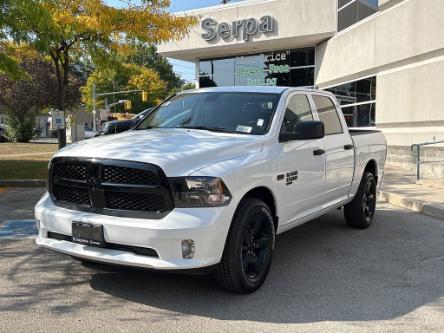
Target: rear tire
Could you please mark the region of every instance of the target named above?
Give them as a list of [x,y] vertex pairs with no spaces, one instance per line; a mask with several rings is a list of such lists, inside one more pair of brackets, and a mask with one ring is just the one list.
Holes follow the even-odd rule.
[[344,207],[344,214],[347,226],[351,228],[362,229],[368,228],[371,224],[373,220],[376,207],[376,178],[372,173],[365,171],[357,192],[353,200]]
[[241,203],[234,216],[227,238],[222,258],[220,263],[217,267],[214,276],[219,285],[226,290],[237,293],[250,293],[256,290],[262,285],[266,278],[270,269],[275,241],[275,229],[272,215],[269,208],[263,201],[252,198],[246,198]]

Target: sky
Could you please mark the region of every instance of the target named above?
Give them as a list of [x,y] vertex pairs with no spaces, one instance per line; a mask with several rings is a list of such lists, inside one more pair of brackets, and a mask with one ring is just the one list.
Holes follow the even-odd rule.
[[[171,0],[170,12],[175,12],[188,10],[205,7],[216,5],[220,4],[221,0]],[[175,72],[184,80],[188,82],[195,82],[195,67],[194,63],[186,62],[172,59],[168,59],[173,66]],[[104,0],[108,4],[117,7],[127,6],[127,0]]]

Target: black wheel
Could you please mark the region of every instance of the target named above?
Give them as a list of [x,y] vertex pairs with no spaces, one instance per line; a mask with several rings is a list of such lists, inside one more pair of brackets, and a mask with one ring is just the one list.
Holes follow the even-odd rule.
[[369,172],[365,172],[362,179],[359,187],[354,199],[344,207],[344,213],[347,225],[352,228],[364,229],[369,227],[373,220],[376,208],[376,180],[373,174]]
[[228,234],[222,259],[215,272],[215,277],[218,283],[226,290],[239,293],[249,293],[258,289],[266,279],[272,260],[272,254],[274,249],[275,237],[275,232],[273,218],[269,208],[262,200],[248,198],[242,201],[234,216],[230,230]]

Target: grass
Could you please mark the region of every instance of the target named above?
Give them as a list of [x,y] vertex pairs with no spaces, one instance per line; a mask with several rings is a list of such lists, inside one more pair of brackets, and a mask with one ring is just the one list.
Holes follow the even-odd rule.
[[56,151],[58,147],[56,144],[24,143],[0,143],[0,179],[6,180],[15,179],[46,179],[47,175],[47,168],[48,162],[52,156]]

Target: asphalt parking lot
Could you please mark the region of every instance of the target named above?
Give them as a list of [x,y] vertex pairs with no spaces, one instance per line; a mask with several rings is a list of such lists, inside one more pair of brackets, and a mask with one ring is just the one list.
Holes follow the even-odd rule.
[[418,214],[380,202],[375,223],[369,230],[351,230],[346,228],[340,211],[334,212],[286,233],[278,237],[273,265],[268,279],[262,288],[254,294],[243,296],[229,294],[217,288],[210,277],[171,275],[103,266],[85,266],[70,258],[36,247],[32,238],[32,207],[42,193],[41,189],[13,189],[0,191],[0,332],[32,331],[37,332],[59,331],[150,332],[405,332],[444,332],[444,221]]

